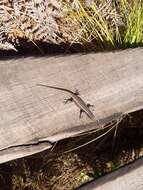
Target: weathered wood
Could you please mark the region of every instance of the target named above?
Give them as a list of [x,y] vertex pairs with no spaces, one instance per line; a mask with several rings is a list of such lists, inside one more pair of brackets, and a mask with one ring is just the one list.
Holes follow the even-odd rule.
[[[143,108],[143,49],[140,48],[122,51],[106,53],[95,53],[83,55],[75,55],[48,57],[33,57],[10,59],[0,60],[0,144],[0,161],[1,163],[9,160],[25,156],[42,150],[51,147],[50,143],[68,137],[96,128],[110,120],[115,118],[122,113],[128,113]],[[84,115],[79,120],[79,110],[73,103],[65,105],[62,101],[69,95],[62,92],[51,89],[36,86],[37,83],[47,84],[67,88],[71,90],[78,89],[82,98],[88,103],[95,105],[95,107],[93,111],[95,115],[95,122],[93,122]],[[29,146],[23,146],[27,144],[33,144],[33,150],[27,151]],[[42,145],[42,149],[37,147]],[[43,143],[47,141],[46,145]]]
[[118,170],[107,175],[98,179],[79,188],[76,190],[116,190],[142,190],[143,188],[143,157],[135,162],[122,168],[118,169]]

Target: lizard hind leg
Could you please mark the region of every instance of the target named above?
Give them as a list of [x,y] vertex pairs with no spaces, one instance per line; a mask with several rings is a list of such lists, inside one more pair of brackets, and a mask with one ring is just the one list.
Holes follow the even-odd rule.
[[[81,118],[83,112],[86,113],[84,110],[80,109],[79,119],[80,118]],[[94,105],[88,104],[87,105],[88,108],[93,107],[94,107]]]
[[79,118],[81,119],[81,116],[84,111],[81,109],[80,110]]

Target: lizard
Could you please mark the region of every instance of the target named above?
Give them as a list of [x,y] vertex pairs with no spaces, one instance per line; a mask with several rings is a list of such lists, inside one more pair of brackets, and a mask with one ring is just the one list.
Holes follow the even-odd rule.
[[77,105],[78,108],[79,106],[80,112],[79,118],[81,118],[82,111],[83,112],[92,120],[94,120],[95,116],[94,115],[89,108],[90,107],[94,105],[86,104],[79,95],[79,92],[78,91],[74,92],[70,90],[63,88],[52,86],[41,84],[37,84],[37,86],[41,86],[45,87],[59,90],[64,91],[70,94],[71,96],[71,98],[66,99],[65,103],[70,102],[68,101],[73,102]]

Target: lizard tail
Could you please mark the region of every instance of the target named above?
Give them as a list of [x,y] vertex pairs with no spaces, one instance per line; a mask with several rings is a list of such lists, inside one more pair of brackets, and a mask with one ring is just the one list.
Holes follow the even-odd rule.
[[73,92],[67,89],[62,88],[48,85],[41,84],[37,84],[37,86],[41,86],[54,89],[65,91],[70,93],[74,93]]

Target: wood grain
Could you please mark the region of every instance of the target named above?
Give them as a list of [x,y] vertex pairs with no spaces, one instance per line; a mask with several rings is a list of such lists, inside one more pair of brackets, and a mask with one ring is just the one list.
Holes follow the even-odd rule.
[[[0,144],[0,162],[3,162],[35,153],[51,147],[50,143],[99,127],[104,123],[119,116],[122,113],[127,113],[138,110],[143,108],[143,49],[140,48],[121,51],[104,53],[79,54],[48,57],[33,57],[9,58],[0,60]],[[85,102],[95,105],[93,112],[95,116],[95,122],[92,122],[84,113],[80,120],[79,118],[79,110],[74,103],[64,104],[63,100],[69,96],[63,92],[57,91],[53,89],[43,88],[35,85],[38,83],[46,84],[66,88],[73,91],[78,89]],[[23,153],[23,149],[25,144],[32,144],[35,148],[29,152]],[[17,147],[21,154],[17,153]],[[47,141],[46,146],[43,142]],[[42,142],[42,148],[37,148],[41,146]],[[25,150],[27,150],[27,146],[25,146]]]

